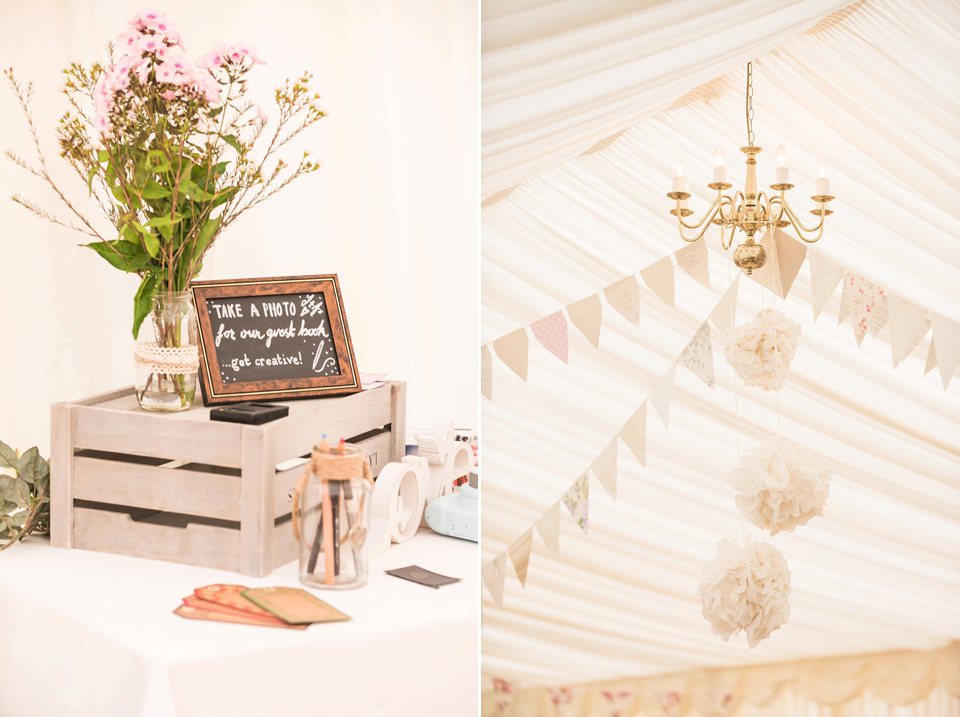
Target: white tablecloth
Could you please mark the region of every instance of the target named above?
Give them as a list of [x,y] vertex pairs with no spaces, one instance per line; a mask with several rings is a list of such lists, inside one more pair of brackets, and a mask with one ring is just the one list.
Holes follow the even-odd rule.
[[[478,714],[479,573],[477,544],[438,535],[423,527],[415,538],[372,559],[369,585],[355,591],[310,591],[353,618],[347,622],[314,625],[303,631],[186,620],[171,613],[196,587],[214,583],[242,584],[251,587],[277,585],[300,587],[295,561],[260,579],[217,570],[78,550],[52,549],[45,538],[32,537],[0,554],[0,717],[218,717],[383,716],[432,715],[454,717]],[[434,589],[386,575],[383,571],[414,564],[463,581]]]

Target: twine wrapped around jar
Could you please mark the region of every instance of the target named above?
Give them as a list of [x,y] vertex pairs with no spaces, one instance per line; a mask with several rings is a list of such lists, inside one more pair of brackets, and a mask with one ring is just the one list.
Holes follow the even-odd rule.
[[[317,475],[324,481],[349,481],[360,473],[372,490],[373,484],[372,473],[368,462],[362,451],[351,453],[324,452],[314,449],[311,455],[311,460],[306,463],[295,488],[292,503],[292,528],[295,541],[300,542],[300,499],[311,473]],[[363,512],[364,496],[360,496],[360,512]],[[344,540],[350,538],[348,533]]]

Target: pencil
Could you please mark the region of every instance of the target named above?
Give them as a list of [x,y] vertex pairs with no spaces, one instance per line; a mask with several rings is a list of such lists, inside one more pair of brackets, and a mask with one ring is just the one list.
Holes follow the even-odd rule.
[[334,584],[335,570],[335,560],[333,546],[334,530],[331,494],[331,482],[323,478],[322,485],[322,512],[323,534],[323,547],[325,562],[325,569],[324,582],[328,585]]

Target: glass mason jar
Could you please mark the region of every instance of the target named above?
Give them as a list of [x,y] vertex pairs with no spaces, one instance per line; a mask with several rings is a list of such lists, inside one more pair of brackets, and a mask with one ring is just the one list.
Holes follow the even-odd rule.
[[197,317],[190,291],[178,292],[161,292],[155,295],[151,311],[141,325],[134,349],[135,367],[135,389],[141,408],[151,411],[171,412],[185,410],[190,407],[195,396],[199,358],[197,339]]
[[300,544],[300,581],[309,587],[343,589],[364,586],[368,580],[368,549],[369,515],[373,482],[368,462],[360,448],[344,443],[342,449],[327,450],[325,445],[314,447],[311,461],[306,465],[294,498],[294,532]]

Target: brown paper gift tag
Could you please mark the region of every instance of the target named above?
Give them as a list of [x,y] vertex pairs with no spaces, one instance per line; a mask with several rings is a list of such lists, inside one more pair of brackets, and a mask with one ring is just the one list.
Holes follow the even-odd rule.
[[274,617],[270,613],[243,597],[242,592],[247,589],[246,586],[221,584],[215,584],[195,589],[194,593],[196,597],[236,610],[262,617]]
[[286,622],[293,624],[314,623],[349,620],[349,617],[302,589],[285,587],[268,587],[243,590],[243,597],[255,603]]

